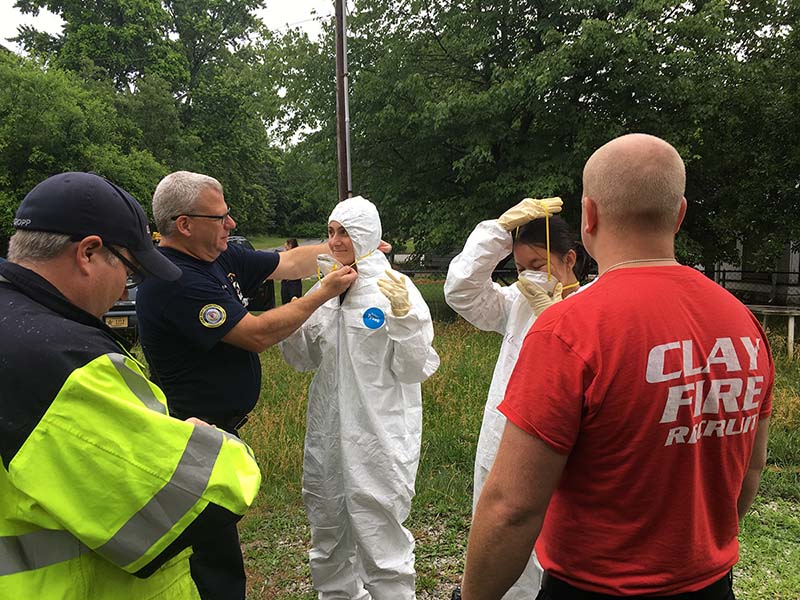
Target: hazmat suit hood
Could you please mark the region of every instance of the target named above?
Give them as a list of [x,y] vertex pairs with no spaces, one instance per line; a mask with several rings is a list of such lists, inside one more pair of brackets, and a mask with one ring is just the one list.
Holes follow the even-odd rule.
[[362,275],[382,274],[384,269],[388,268],[388,263],[382,253],[377,251],[382,235],[382,227],[377,208],[371,201],[359,196],[340,201],[329,216],[328,224],[335,221],[341,224],[346,230],[352,242],[358,271]]

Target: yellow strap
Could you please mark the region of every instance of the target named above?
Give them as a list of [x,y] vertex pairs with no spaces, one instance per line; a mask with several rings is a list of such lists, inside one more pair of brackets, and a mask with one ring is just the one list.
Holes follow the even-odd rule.
[[374,251],[374,250],[365,254],[360,257],[356,258],[354,262],[350,265],[348,266],[353,267],[359,262],[359,261],[371,255]]
[[546,247],[547,269],[547,280],[548,282],[552,279],[551,270],[550,240],[549,223],[549,212],[546,204],[542,203],[545,211],[546,229]]
[[[355,266],[359,261],[371,255],[375,251],[373,250],[355,259],[355,260],[350,266],[351,268]],[[318,280],[322,280],[322,274],[318,264],[317,266],[317,274]],[[334,263],[333,268],[332,266],[331,272],[338,269],[338,265]]]
[[579,287],[580,283],[576,281],[576,282],[573,283],[565,286],[562,286],[562,291],[570,289],[574,287]]

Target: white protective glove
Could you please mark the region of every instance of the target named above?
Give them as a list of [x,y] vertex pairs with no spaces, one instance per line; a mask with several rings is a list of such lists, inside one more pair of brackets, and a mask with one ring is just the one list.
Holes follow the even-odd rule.
[[555,214],[561,211],[563,202],[560,197],[552,197],[554,198],[539,199],[526,198],[516,205],[509,209],[498,218],[499,224],[508,231],[510,231],[535,219],[542,218],[546,216]]
[[378,280],[377,284],[381,292],[389,299],[393,315],[397,317],[404,317],[410,310],[411,306],[408,293],[405,282],[405,278],[403,275],[395,276],[390,270],[385,270],[387,278]]
[[529,303],[536,317],[537,317],[548,307],[557,302],[562,300],[562,285],[559,281],[555,283],[552,294],[539,285],[521,276],[516,283],[519,290]]

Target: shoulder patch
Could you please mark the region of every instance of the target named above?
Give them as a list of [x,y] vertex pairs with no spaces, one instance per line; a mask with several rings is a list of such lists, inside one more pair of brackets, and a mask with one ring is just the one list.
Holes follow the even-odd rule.
[[208,304],[201,309],[199,315],[199,320],[204,327],[211,328],[215,328],[221,326],[226,320],[226,311],[220,306],[216,304]]

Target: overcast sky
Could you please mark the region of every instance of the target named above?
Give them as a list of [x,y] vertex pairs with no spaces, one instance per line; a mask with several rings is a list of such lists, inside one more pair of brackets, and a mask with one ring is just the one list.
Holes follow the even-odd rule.
[[[312,37],[316,37],[321,29],[319,18],[331,16],[334,11],[334,0],[267,0],[266,4],[267,8],[258,14],[270,29],[285,29],[289,26],[301,28]],[[18,24],[32,24],[38,29],[53,33],[60,32],[61,22],[60,18],[42,9],[37,17],[21,14],[13,5],[15,0],[0,0],[0,44],[17,51],[18,47],[5,39],[16,36]],[[316,15],[311,14],[316,9]]]

